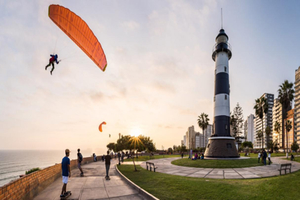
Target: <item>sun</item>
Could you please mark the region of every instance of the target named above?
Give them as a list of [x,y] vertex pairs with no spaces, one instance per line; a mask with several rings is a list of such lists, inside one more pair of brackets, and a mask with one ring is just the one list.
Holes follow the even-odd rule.
[[134,128],[130,131],[130,135],[135,137],[139,137],[137,136],[141,135],[141,130],[138,128]]

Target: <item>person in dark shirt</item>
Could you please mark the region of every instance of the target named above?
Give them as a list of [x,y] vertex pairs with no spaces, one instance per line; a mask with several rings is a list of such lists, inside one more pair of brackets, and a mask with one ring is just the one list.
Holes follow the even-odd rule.
[[64,197],[65,196],[68,180],[69,177],[71,177],[70,166],[70,159],[68,158],[70,154],[69,148],[65,150],[65,155],[66,155],[62,160],[61,166],[62,168],[62,177],[63,185],[60,197]]
[[83,171],[81,167],[81,163],[83,159],[83,157],[81,153],[80,154],[80,149],[76,150],[78,151],[77,156],[78,169],[79,169],[81,173],[80,176],[83,176]]
[[109,155],[109,151],[107,151],[107,156],[106,154],[105,159],[106,173],[106,177],[105,178],[109,180],[110,180],[109,175],[109,170],[110,166],[111,156]]
[[54,55],[50,55],[51,58],[49,59],[49,63],[45,68],[46,71],[47,69],[50,65],[52,65],[52,69],[51,69],[50,73],[52,76],[52,73],[55,67],[54,66],[54,62],[56,62],[56,64],[59,64],[59,61],[56,59],[58,59],[58,55],[56,54]]

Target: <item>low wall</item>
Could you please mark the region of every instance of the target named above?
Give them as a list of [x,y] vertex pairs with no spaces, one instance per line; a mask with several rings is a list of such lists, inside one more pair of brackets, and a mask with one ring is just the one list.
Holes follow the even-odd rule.
[[[26,200],[33,199],[38,193],[44,189],[58,178],[61,177],[61,164],[56,164],[53,166],[51,166],[24,176],[24,177],[17,179],[1,187],[0,188],[0,200]],[[93,157],[87,157],[83,158],[82,165],[87,164],[93,162]],[[71,170],[77,167],[77,159],[71,160],[70,165]],[[101,160],[101,156],[97,156],[97,160]]]

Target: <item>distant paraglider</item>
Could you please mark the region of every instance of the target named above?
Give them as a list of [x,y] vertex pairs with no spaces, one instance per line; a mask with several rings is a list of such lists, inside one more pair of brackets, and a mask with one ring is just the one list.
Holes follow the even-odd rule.
[[102,132],[102,126],[103,124],[106,125],[106,122],[102,122],[99,126],[99,131]]
[[107,64],[106,57],[100,43],[92,31],[86,23],[77,15],[68,9],[62,6],[58,5],[50,5],[48,10],[48,14],[50,18],[69,38],[73,40],[73,42],[77,44],[86,55],[103,71],[105,71]]
[[59,61],[56,59],[58,59],[58,55],[56,54],[54,55],[50,55],[51,58],[49,59],[49,63],[45,68],[46,71],[47,69],[50,65],[52,65],[52,69],[51,69],[50,73],[52,76],[52,73],[55,67],[54,66],[54,62],[56,62],[56,64],[59,64]]

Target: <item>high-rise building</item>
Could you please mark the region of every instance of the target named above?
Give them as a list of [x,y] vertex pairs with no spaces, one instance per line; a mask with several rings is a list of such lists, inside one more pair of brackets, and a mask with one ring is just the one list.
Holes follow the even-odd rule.
[[195,133],[194,126],[190,126],[192,127],[189,127],[186,133],[186,145],[187,143],[186,148],[189,149],[194,149],[195,147],[196,142]]
[[295,128],[296,140],[299,146],[300,144],[300,65],[295,71],[295,87],[294,85],[295,93],[294,99],[295,103],[294,105],[295,121]]
[[203,134],[204,140],[203,139],[204,144],[203,147],[206,147],[208,143],[208,139],[212,134],[213,125],[211,125],[209,124],[206,129],[205,129]]
[[200,134],[198,131],[195,135],[195,142],[196,140],[195,146],[196,148],[200,148]]
[[[284,129],[282,128],[283,120],[282,122],[283,115],[282,104],[280,103],[278,98],[277,97],[274,101],[273,112],[273,128],[272,132],[273,138],[273,142],[278,144],[280,149],[284,147]],[[280,130],[277,132],[275,129],[275,124],[278,123],[280,124]]]
[[284,127],[285,137],[286,139],[284,140],[289,142],[285,142],[285,148],[291,149],[291,144],[295,141],[294,132],[294,109],[287,111],[287,116],[285,120],[284,118],[284,123],[286,126],[286,122],[289,121],[290,121],[291,125],[291,128],[289,132],[287,132],[286,127]]
[[184,135],[183,144],[184,146],[188,146],[186,144],[186,135]]
[[[267,142],[271,141],[272,139],[272,134],[268,135],[266,133],[266,127],[270,126],[269,127],[271,130],[271,134],[273,129],[272,118],[273,114],[274,94],[272,94],[264,93],[260,98],[260,99],[264,97],[267,101],[268,106],[268,110],[267,113],[263,113],[263,118],[261,119],[257,116],[255,116],[256,120],[255,119],[256,125],[256,142],[255,147],[258,148],[267,148]],[[260,132],[258,131],[263,131],[263,137],[261,137],[259,138],[257,134]]]
[[246,141],[249,141],[253,143],[254,145],[254,118],[255,118],[253,114],[250,114],[247,118],[247,120],[246,120],[244,125],[245,129],[245,133]]

